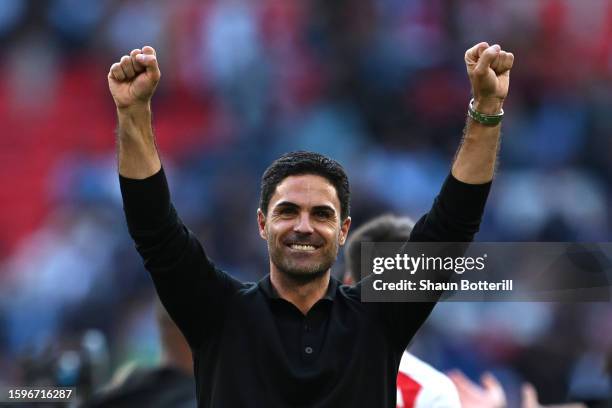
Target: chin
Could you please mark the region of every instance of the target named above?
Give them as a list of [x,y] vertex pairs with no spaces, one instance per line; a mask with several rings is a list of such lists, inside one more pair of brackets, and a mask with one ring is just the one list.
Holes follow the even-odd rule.
[[324,276],[331,266],[319,265],[315,265],[309,268],[307,267],[300,268],[293,265],[292,266],[286,265],[276,265],[280,272],[294,280],[303,282],[307,282],[315,280]]
[[269,245],[269,253],[271,261],[279,272],[288,278],[301,283],[306,283],[323,277],[330,269],[335,261],[338,252],[333,253],[328,250],[321,248],[315,253],[307,254],[309,253],[300,254],[290,250],[283,246],[274,247]]

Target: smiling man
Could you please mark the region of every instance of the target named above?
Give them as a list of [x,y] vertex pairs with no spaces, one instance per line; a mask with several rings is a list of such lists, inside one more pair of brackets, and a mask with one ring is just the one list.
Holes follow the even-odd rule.
[[[332,159],[310,152],[289,153],[276,160],[263,175],[260,207],[257,212],[260,236],[267,241],[270,258],[269,274],[258,283],[241,283],[214,266],[197,239],[182,223],[174,210],[152,132],[150,101],[161,76],[154,49],[146,47],[133,51],[111,66],[108,82],[118,113],[118,153],[120,181],[128,227],[164,305],[187,339],[193,355],[199,407],[395,407],[397,371],[404,349],[433,308],[433,303],[361,303],[359,283],[354,287],[343,286],[331,276],[331,268],[340,246],[344,245],[350,227],[348,178],[340,165]],[[415,223],[410,241],[471,241],[478,230],[494,171],[499,141],[503,102],[507,94],[513,55],[486,43],[479,43],[466,52],[465,60],[474,98],[469,104],[466,130],[451,171],[430,211]]]
[[351,222],[349,215],[349,187],[348,178],[339,164],[319,154],[307,152],[296,152],[285,155],[274,162],[263,175],[262,182],[260,206],[257,212],[260,234],[267,242],[270,259],[270,278],[272,285],[281,296],[296,306],[305,315],[311,307],[327,291],[331,267],[337,256],[340,245],[344,245]]

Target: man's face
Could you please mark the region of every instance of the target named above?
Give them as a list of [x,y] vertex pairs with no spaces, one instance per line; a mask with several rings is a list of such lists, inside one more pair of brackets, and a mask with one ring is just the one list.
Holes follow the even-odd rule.
[[336,258],[339,246],[344,245],[350,225],[350,216],[342,222],[340,203],[334,186],[326,179],[317,175],[299,175],[287,177],[278,184],[268,206],[267,215],[258,209],[258,222],[261,237],[267,241],[271,262],[278,271],[298,280],[308,281],[324,274],[331,266]]

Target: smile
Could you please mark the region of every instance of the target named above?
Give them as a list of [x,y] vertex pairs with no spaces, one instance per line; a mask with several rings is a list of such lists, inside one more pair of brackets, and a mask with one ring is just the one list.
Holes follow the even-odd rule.
[[315,246],[308,244],[290,244],[289,247],[294,250],[303,251],[315,251],[317,248]]

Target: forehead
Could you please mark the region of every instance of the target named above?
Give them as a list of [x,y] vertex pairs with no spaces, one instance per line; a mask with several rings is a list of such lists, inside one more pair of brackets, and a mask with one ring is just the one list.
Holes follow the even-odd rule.
[[340,214],[340,202],[335,188],[325,177],[309,174],[304,175],[299,175],[289,176],[284,179],[277,185],[274,193],[271,198],[269,207],[272,208],[280,202],[290,202],[302,207],[310,207],[327,205],[335,208],[337,213]]

